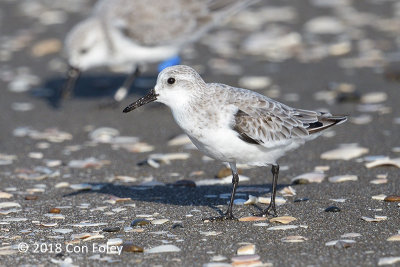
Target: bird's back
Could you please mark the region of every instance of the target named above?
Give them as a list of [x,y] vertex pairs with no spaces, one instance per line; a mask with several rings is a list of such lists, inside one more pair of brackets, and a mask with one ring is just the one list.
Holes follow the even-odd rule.
[[120,31],[128,38],[140,45],[153,46],[163,46],[171,44],[190,42],[195,40],[224,17],[231,15],[257,0],[152,0],[104,0],[99,2],[96,6],[93,15],[101,17],[114,27]]

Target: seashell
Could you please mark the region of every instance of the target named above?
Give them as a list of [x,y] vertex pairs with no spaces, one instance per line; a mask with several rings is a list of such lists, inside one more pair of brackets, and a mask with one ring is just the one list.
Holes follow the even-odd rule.
[[244,246],[243,246],[239,248],[238,247],[237,254],[238,255],[251,255],[255,254],[255,252],[256,248],[254,244],[249,244]]
[[278,222],[283,224],[287,224],[292,222],[293,221],[297,220],[297,218],[290,216],[279,216],[281,217],[277,217],[270,219],[270,222]]
[[298,243],[303,242],[308,240],[308,239],[302,236],[288,236],[281,239],[282,242],[291,243]]
[[216,236],[221,234],[222,232],[211,231],[205,232],[200,231],[200,234],[207,236]]
[[100,143],[111,143],[112,139],[120,134],[118,130],[113,128],[107,127],[103,127],[96,129],[89,133],[89,137],[92,141]]
[[374,218],[366,217],[364,217],[366,216],[360,217],[364,220],[368,222],[378,222],[382,221],[387,220],[387,216],[381,216],[375,215],[375,217]]
[[249,195],[249,199],[243,203],[246,205],[250,205],[258,203],[257,202],[257,197],[253,196],[254,195]]
[[239,221],[264,221],[268,219],[266,217],[250,216],[249,217],[245,217],[239,218]]
[[155,219],[157,220],[153,220],[152,219],[151,224],[156,225],[160,225],[165,223],[169,221],[168,219]]
[[400,234],[395,234],[397,235],[394,235],[388,238],[387,241],[400,241]]
[[365,94],[361,97],[361,102],[365,104],[374,104],[383,102],[387,100],[387,94],[384,92],[373,92]]
[[[258,197],[257,199],[257,203],[268,204],[270,204],[271,198],[269,197]],[[282,197],[278,196],[275,198],[275,202],[277,206],[285,204],[287,200]]]
[[284,196],[295,196],[296,194],[296,190],[292,187],[291,186],[286,186],[288,187],[284,187],[282,190],[278,191]]
[[394,166],[398,168],[400,168],[400,158],[391,159],[389,158],[384,158],[382,159],[378,159],[374,161],[367,163],[364,165],[368,168],[371,168],[385,166]]
[[311,33],[316,34],[339,34],[345,31],[345,27],[342,22],[335,17],[325,16],[319,16],[321,17],[316,17],[306,22],[305,26],[305,30]]
[[160,246],[155,247],[148,249],[147,248],[144,252],[149,254],[156,253],[161,253],[176,252],[180,252],[181,250],[180,248],[174,245],[162,245]]
[[358,179],[359,178],[355,175],[339,175],[337,176],[330,177],[329,176],[328,181],[332,183],[336,183],[348,181],[357,181]]
[[189,137],[185,134],[181,134],[168,141],[167,145],[170,146],[180,146],[184,145],[191,144],[191,141]]
[[244,76],[239,79],[238,83],[240,87],[245,88],[252,90],[258,90],[265,89],[272,84],[271,78],[264,76]]
[[348,233],[344,234],[340,237],[343,238],[353,238],[362,236],[361,234],[357,233]]
[[387,257],[379,258],[378,265],[378,266],[385,265],[392,265],[398,262],[400,262],[400,257],[394,256],[396,257]]
[[299,227],[300,226],[294,225],[278,225],[280,226],[275,226],[267,228],[267,230],[286,230],[295,229]]
[[398,195],[391,195],[384,198],[385,203],[386,202],[400,202],[400,196]]
[[0,209],[2,209],[14,207],[20,207],[22,206],[18,203],[14,202],[1,202],[0,205]]
[[336,149],[325,152],[321,154],[321,159],[332,160],[348,160],[359,157],[369,152],[368,148],[361,147],[357,145],[359,144],[342,144]]
[[343,240],[338,240],[330,241],[326,243],[325,242],[325,246],[334,246],[340,248],[345,248],[349,247],[353,244],[357,242],[355,240],[341,239]]
[[324,179],[326,175],[324,173],[318,172],[311,172],[309,173],[305,173],[297,176],[291,179],[291,183],[294,184],[299,184],[316,183],[321,183]]
[[113,239],[108,239],[107,244],[107,246],[117,246],[123,244],[123,240],[120,238],[111,238]]
[[12,194],[5,192],[0,191],[0,199],[3,198],[8,199],[14,196],[12,195],[14,194]]
[[378,195],[372,196],[372,199],[377,200],[383,201],[386,197],[386,195],[384,194],[380,194]]
[[384,184],[388,182],[388,179],[384,179],[380,178],[381,179],[375,179],[370,181],[371,184]]

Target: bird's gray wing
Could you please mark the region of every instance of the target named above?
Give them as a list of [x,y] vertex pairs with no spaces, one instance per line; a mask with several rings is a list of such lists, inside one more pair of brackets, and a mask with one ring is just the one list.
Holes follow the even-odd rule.
[[300,109],[296,109],[257,94],[258,98],[254,93],[245,106],[241,101],[236,103],[238,109],[234,116],[234,120],[231,128],[236,131],[241,139],[249,143],[261,145],[268,147],[285,143],[293,139],[304,139],[334,125],[346,121],[346,116],[333,116],[329,113],[320,112]]
[[[273,145],[278,143],[287,141],[293,138],[302,138],[307,136],[310,134],[307,130],[308,125],[307,120],[313,121],[315,120],[307,117],[305,121],[299,118],[300,114],[296,114],[293,110],[287,110],[278,105],[272,103],[272,107],[268,108],[256,108],[248,107],[238,110],[234,116],[234,123],[232,127],[238,133],[240,138],[248,143],[259,144],[265,146]],[[308,117],[315,115],[313,114],[304,114]]]
[[257,0],[133,0],[104,0],[96,8],[96,14],[106,18],[109,24],[111,24],[124,35],[131,40],[139,45],[152,46],[156,46],[167,45],[171,43],[182,43],[197,39],[199,37],[222,18],[231,15]]

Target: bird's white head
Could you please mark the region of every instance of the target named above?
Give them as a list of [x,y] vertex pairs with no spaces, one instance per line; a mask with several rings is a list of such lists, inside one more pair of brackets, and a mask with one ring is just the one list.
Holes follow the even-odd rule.
[[82,71],[93,68],[106,65],[109,57],[110,51],[106,39],[105,34],[100,21],[95,18],[89,18],[76,25],[68,34],[66,38],[66,52],[70,66]]
[[134,102],[124,109],[125,113],[133,110],[149,102],[155,101],[163,103],[173,109],[176,107],[181,107],[203,92],[206,87],[204,80],[201,77],[192,67],[181,65],[165,68],[158,76],[156,86],[145,96]]

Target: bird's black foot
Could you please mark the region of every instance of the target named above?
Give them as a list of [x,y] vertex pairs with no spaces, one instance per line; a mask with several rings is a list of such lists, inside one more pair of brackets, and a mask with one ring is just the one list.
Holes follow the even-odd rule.
[[213,222],[218,221],[235,220],[239,220],[230,213],[225,213],[224,215],[220,216],[211,217],[207,218],[202,218],[203,222]]
[[266,216],[270,215],[274,217],[278,217],[275,205],[271,205],[271,203],[267,208],[262,211],[257,213],[253,213],[253,216],[262,217],[268,217]]

